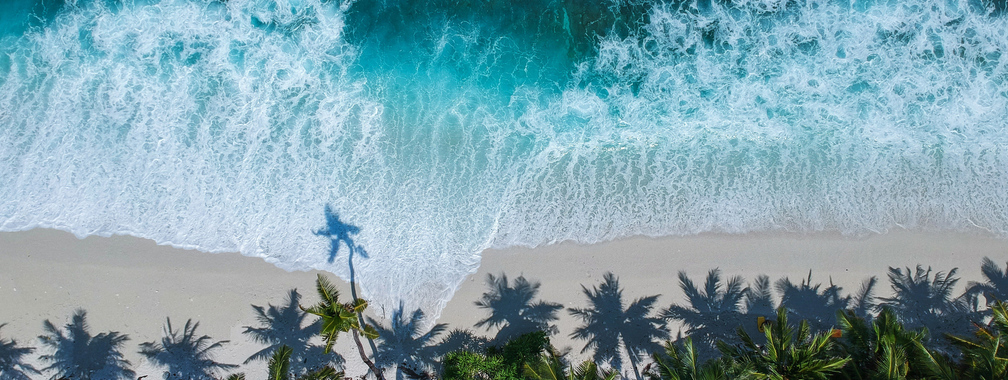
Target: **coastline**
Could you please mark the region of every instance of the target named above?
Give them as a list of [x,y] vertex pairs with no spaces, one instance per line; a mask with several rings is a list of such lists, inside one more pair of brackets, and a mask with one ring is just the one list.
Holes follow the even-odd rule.
[[[113,330],[130,335],[124,352],[138,374],[160,375],[137,355],[137,344],[160,339],[165,317],[171,317],[174,326],[181,326],[189,317],[200,323],[197,333],[217,340],[231,340],[218,352],[217,361],[237,364],[262,347],[245,339],[242,326],[257,325],[250,305],[281,305],[288,289],[299,288],[306,304],[314,301],[314,280],[317,272],[287,272],[257,258],[244,257],[236,253],[206,253],[157,245],[146,239],[125,236],[76,238],[71,233],[37,228],[29,231],[0,233],[0,303],[15,306],[0,308],[0,323],[8,323],[0,335],[37,348],[43,319],[62,327],[77,307],[86,308],[92,334]],[[761,274],[769,275],[772,282],[784,277],[800,283],[812,270],[812,283],[842,285],[846,294],[856,292],[864,278],[878,276],[877,295],[886,296],[890,290],[886,275],[888,266],[908,267],[920,264],[943,272],[958,266],[958,293],[971,281],[981,281],[980,260],[987,255],[1000,264],[1008,253],[1008,241],[977,233],[895,231],[856,239],[835,234],[783,234],[715,235],[655,238],[637,237],[590,245],[562,243],[544,247],[484,251],[478,271],[467,276],[436,322],[449,324],[449,329],[466,328],[491,337],[495,332],[472,327],[486,313],[473,304],[486,289],[486,275],[504,273],[512,280],[522,275],[541,284],[538,300],[561,303],[566,307],[584,307],[586,302],[581,286],[591,287],[600,283],[605,272],[611,271],[619,277],[625,302],[641,296],[660,294],[656,310],[684,301],[676,275],[681,270],[696,282],[701,282],[709,269],[721,268],[723,278],[739,275],[748,283]],[[558,322],[559,333],[552,338],[555,346],[579,352],[584,344],[567,338],[578,323],[563,309]],[[335,349],[347,359],[348,375],[361,374],[364,369],[347,337]],[[241,367],[252,380],[264,375],[264,363]],[[350,295],[348,285],[330,274],[346,296]]]

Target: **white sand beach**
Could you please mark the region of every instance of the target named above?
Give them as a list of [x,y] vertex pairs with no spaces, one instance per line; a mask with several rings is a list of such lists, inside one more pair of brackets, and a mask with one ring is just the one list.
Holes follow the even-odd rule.
[[[304,296],[303,303],[314,302],[314,272],[287,272],[258,259],[232,253],[214,254],[159,246],[148,240],[122,236],[77,238],[63,231],[36,229],[31,231],[0,233],[0,306],[0,323],[8,323],[0,335],[38,348],[43,319],[62,327],[76,308],[86,308],[92,334],[113,330],[130,335],[125,352],[138,374],[160,379],[160,372],[136,354],[138,343],[160,339],[165,317],[171,317],[174,325],[181,326],[188,317],[201,322],[197,332],[219,340],[231,340],[217,355],[217,361],[237,364],[262,347],[247,340],[241,326],[256,325],[251,305],[281,304],[289,288],[298,288]],[[799,283],[811,270],[813,283],[835,283],[854,293],[866,277],[879,276],[879,295],[888,296],[887,267],[922,264],[944,272],[958,266],[961,290],[970,281],[981,281],[979,265],[985,255],[1002,264],[1008,257],[1008,241],[976,233],[931,233],[895,231],[882,235],[852,238],[829,234],[800,235],[782,234],[720,235],[662,238],[633,238],[586,246],[566,243],[531,249],[521,248],[485,251],[479,270],[464,281],[437,321],[453,328],[469,328],[486,314],[473,304],[485,290],[486,275],[504,273],[511,279],[521,276],[541,283],[539,299],[574,307],[586,306],[581,287],[597,285],[608,270],[619,276],[626,300],[659,293],[658,307],[683,302],[675,274],[682,269],[697,282],[712,268],[720,268],[725,276],[741,275],[748,281],[763,273],[773,281],[786,276]],[[559,334],[553,338],[554,345],[579,351],[584,344],[567,338],[577,323],[566,311],[560,312]],[[347,359],[348,375],[360,375],[365,370],[346,338],[336,349]],[[263,362],[241,368],[253,379],[265,378]],[[340,283],[348,299],[348,285]],[[476,331],[492,336],[496,331]]]

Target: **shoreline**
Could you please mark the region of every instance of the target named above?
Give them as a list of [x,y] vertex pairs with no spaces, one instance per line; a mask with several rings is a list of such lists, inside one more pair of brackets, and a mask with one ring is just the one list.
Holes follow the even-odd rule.
[[[178,327],[188,318],[200,322],[197,334],[231,342],[218,351],[217,361],[238,364],[261,347],[242,336],[242,326],[257,325],[250,305],[281,305],[288,289],[297,288],[304,297],[302,303],[314,302],[314,280],[317,272],[288,272],[259,259],[232,253],[209,253],[157,245],[153,241],[127,236],[77,238],[66,231],[35,229],[0,234],[0,302],[16,307],[0,309],[0,323],[8,323],[0,335],[37,348],[43,319],[62,327],[76,307],[85,307],[92,334],[114,330],[131,336],[124,351],[139,376],[160,374],[136,354],[138,343],[159,340],[166,316]],[[542,282],[537,300],[562,303],[565,308],[586,306],[581,286],[597,286],[607,270],[619,277],[625,303],[639,297],[660,293],[656,310],[685,302],[676,276],[681,269],[698,284],[716,266],[725,278],[740,275],[747,284],[760,274],[768,275],[772,283],[785,276],[798,283],[812,271],[812,282],[828,286],[831,280],[850,295],[871,275],[879,279],[875,295],[886,296],[890,291],[886,273],[889,266],[912,267],[918,264],[943,272],[958,266],[957,295],[969,281],[981,281],[980,260],[986,255],[1000,265],[1008,253],[1008,241],[978,233],[900,231],[854,239],[837,234],[758,234],[736,235],[708,234],[694,236],[657,238],[637,237],[589,245],[561,243],[543,247],[483,251],[480,268],[465,278],[436,321],[492,337],[495,332],[472,327],[487,314],[473,303],[486,291],[486,275],[504,273],[512,280],[523,274],[528,280]],[[554,345],[578,353],[584,344],[567,338],[578,322],[565,310],[559,311]],[[364,371],[348,337],[335,348],[347,361],[348,375]],[[253,380],[264,376],[265,362],[240,368]],[[331,274],[345,296],[349,296],[348,285]],[[375,307],[371,314],[384,314]]]

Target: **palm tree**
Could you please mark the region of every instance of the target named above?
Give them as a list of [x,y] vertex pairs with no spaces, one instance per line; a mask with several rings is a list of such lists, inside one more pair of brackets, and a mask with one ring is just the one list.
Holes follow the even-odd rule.
[[523,275],[516,278],[512,287],[506,275],[502,274],[498,277],[488,273],[487,282],[489,288],[475,304],[479,307],[490,310],[490,315],[476,323],[475,327],[484,327],[488,330],[499,326],[499,330],[494,340],[500,344],[525,333],[536,331],[543,331],[553,335],[558,331],[555,325],[550,323],[557,319],[557,312],[563,308],[562,304],[534,301],[539,291],[540,283],[528,281]]
[[173,330],[169,319],[167,319],[161,343],[151,342],[141,343],[139,353],[156,365],[167,367],[168,369],[163,375],[165,380],[173,379],[186,380],[213,380],[217,371],[237,368],[237,365],[218,363],[214,361],[211,351],[220,348],[225,341],[212,342],[212,338],[205,335],[197,337],[195,331],[199,324],[193,323],[191,319],[187,320],[180,336],[178,331]]
[[[914,273],[908,268],[904,271],[898,268],[889,267],[889,278],[895,295],[890,298],[882,298],[883,306],[891,308],[895,315],[909,328],[926,327],[933,336],[942,336],[946,333],[957,333],[962,336],[973,323],[979,322],[977,316],[971,314],[965,297],[952,298],[952,293],[958,280],[955,276],[957,267],[947,273],[937,272],[931,278],[932,270],[929,266],[926,270],[918,264]],[[948,351],[948,347],[938,345],[941,350]]]
[[553,348],[547,352],[540,355],[536,361],[530,363],[526,363],[524,367],[524,373],[525,377],[535,380],[615,380],[618,376],[617,372],[610,370],[602,370],[593,362],[589,360],[582,363],[576,367],[566,365],[562,359],[562,355]]
[[51,364],[43,370],[55,372],[51,379],[65,378],[77,380],[98,379],[104,380],[117,379],[131,379],[135,373],[129,369],[130,363],[124,359],[121,348],[129,338],[125,335],[113,331],[91,336],[86,320],[86,312],[79,308],[73,315],[70,323],[65,326],[65,333],[46,319],[43,324],[46,335],[39,336],[40,341],[52,350],[52,354],[42,355],[40,359]]
[[991,305],[992,317],[990,324],[985,327],[979,327],[976,333],[977,340],[970,340],[960,337],[951,336],[952,343],[961,349],[964,357],[965,369],[964,378],[983,380],[1008,379],[1008,309],[1005,302],[996,301]]
[[361,299],[357,299],[350,303],[339,303],[339,291],[323,275],[319,274],[316,283],[317,291],[321,299],[319,303],[309,308],[302,310],[321,318],[320,333],[325,341],[324,353],[329,354],[333,345],[341,332],[351,332],[353,336],[361,358],[379,380],[384,380],[383,374],[366,355],[359,337],[359,333],[370,339],[378,338],[377,331],[371,326],[361,323],[359,316],[368,306],[367,302]]
[[[355,270],[353,262],[356,254],[364,258],[368,258],[368,254],[362,246],[355,243],[351,235],[355,235],[360,232],[360,228],[340,220],[338,213],[335,211],[331,205],[326,205],[324,211],[326,222],[325,228],[314,231],[315,235],[328,238],[330,242],[330,250],[328,260],[329,263],[333,263],[338,253],[341,243],[345,244],[348,249],[348,266],[350,278],[350,287],[352,299],[354,303],[360,301],[357,294]],[[370,347],[373,353],[377,353],[377,348],[372,338],[367,338]],[[357,313],[358,325],[365,325],[363,313]],[[360,346],[359,337],[356,333],[353,336],[356,343]],[[382,373],[375,373],[379,380],[384,380]],[[360,354],[364,356],[363,349]],[[370,362],[368,359],[364,362]]]
[[851,301],[850,295],[845,297],[840,295],[842,288],[831,283],[829,287],[820,291],[820,284],[811,285],[811,278],[812,272],[810,271],[807,279],[796,285],[786,278],[780,280],[775,284],[781,296],[781,306],[785,307],[794,314],[806,319],[814,330],[823,330],[834,325],[836,312],[847,308]]
[[764,328],[765,345],[757,345],[745,330],[738,328],[738,335],[742,342],[741,346],[734,346],[719,341],[719,348],[725,355],[738,364],[749,366],[752,374],[759,378],[779,380],[792,379],[825,379],[831,374],[836,372],[848,362],[850,358],[838,358],[830,354],[833,341],[829,333],[824,332],[812,335],[807,321],[802,321],[796,329],[787,322],[787,310],[782,307],[777,310],[777,319]]
[[1006,263],[1006,269],[1002,270],[994,261],[987,257],[985,257],[982,262],[981,269],[982,274],[986,281],[982,283],[973,282],[971,281],[967,287],[967,293],[973,295],[983,295],[988,307],[992,305],[997,301],[1008,302],[1008,263]]
[[280,347],[286,346],[292,349],[291,360],[292,371],[297,375],[323,366],[328,362],[335,361],[337,365],[342,365],[343,359],[340,355],[333,353],[334,360],[327,360],[323,358],[323,348],[310,342],[320,328],[319,320],[305,324],[307,314],[299,308],[301,296],[296,289],[291,289],[288,294],[283,306],[279,307],[269,304],[268,308],[252,305],[259,323],[259,327],[245,326],[243,333],[249,335],[255,342],[269,346],[255,353],[245,360],[245,364],[258,360],[266,360],[271,357],[273,352]]
[[413,373],[426,373],[434,364],[435,350],[431,343],[433,339],[446,330],[447,324],[436,324],[425,333],[421,334],[420,329],[423,325],[424,313],[419,309],[414,311],[407,320],[404,314],[404,306],[401,302],[399,308],[393,311],[390,322],[390,326],[387,328],[374,319],[369,318],[369,323],[376,328],[380,344],[376,359],[379,363],[393,363],[397,365],[396,378],[400,380],[404,378],[404,369]]
[[[290,380],[293,369],[290,362],[294,350],[287,346],[280,346],[275,349],[269,359],[267,368],[268,374],[268,380]],[[340,380],[344,378],[344,372],[338,371],[333,366],[325,365],[302,374],[295,379],[300,380]],[[244,380],[244,375],[239,379],[233,380]]]
[[[42,374],[32,366],[24,362],[24,357],[32,353],[35,349],[31,347],[19,347],[16,341],[0,338],[0,379],[19,380],[30,380],[29,374]],[[0,324],[1,330],[7,324]]]
[[[714,346],[717,341],[726,341],[732,339],[734,329],[742,324],[740,305],[743,297],[753,297],[752,305],[761,305],[768,301],[769,294],[751,294],[748,288],[743,288],[743,279],[738,276],[732,277],[725,282],[721,281],[721,271],[717,267],[708,273],[703,289],[698,289],[694,282],[688,278],[685,272],[678,273],[681,288],[685,294],[689,304],[686,306],[672,305],[661,313],[661,319],[681,322],[686,329],[686,334],[699,343],[698,348],[702,358],[708,358],[716,354]],[[768,300],[763,301],[764,295]]]
[[648,374],[649,378],[653,380],[723,380],[744,378],[747,372],[745,367],[733,368],[723,360],[702,360],[691,338],[687,337],[676,344],[671,341],[666,342],[663,352],[657,352],[652,355],[654,361]]
[[941,360],[926,349],[924,342],[927,338],[927,330],[923,328],[916,330],[908,330],[900,323],[891,309],[884,307],[869,325],[865,317],[857,315],[855,311],[840,311],[837,315],[838,324],[843,336],[838,343],[838,352],[851,358],[851,363],[841,370],[842,375],[849,379],[891,379],[926,378],[942,365]]
[[588,308],[568,308],[571,315],[581,318],[584,324],[575,329],[570,337],[588,341],[580,353],[594,350],[594,362],[608,362],[619,372],[622,367],[621,345],[627,351],[636,379],[641,379],[638,363],[641,357],[655,351],[660,347],[654,341],[668,338],[668,333],[664,328],[664,323],[661,318],[649,316],[658,295],[636,299],[625,309],[618,280],[612,273],[606,273],[602,285],[589,289],[582,285],[583,292],[587,296],[592,307]]

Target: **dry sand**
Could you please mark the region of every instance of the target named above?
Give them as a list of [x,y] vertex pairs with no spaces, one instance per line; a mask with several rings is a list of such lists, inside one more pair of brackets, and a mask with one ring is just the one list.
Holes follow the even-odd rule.
[[[89,237],[83,240],[61,231],[38,229],[24,232],[0,233],[0,306],[0,323],[8,323],[0,335],[36,347],[44,319],[63,326],[76,308],[86,308],[92,333],[114,330],[130,335],[125,352],[138,374],[160,379],[160,372],[136,354],[138,343],[160,339],[165,316],[180,327],[188,317],[200,322],[198,333],[232,341],[216,356],[218,361],[237,364],[262,347],[245,339],[242,326],[256,324],[250,304],[281,304],[289,288],[299,288],[305,296],[303,303],[313,302],[314,272],[285,272],[261,260],[231,253],[213,254],[159,246],[150,241],[131,237]],[[521,248],[485,251],[479,272],[469,276],[443,311],[437,322],[467,329],[486,314],[473,304],[485,290],[485,275],[505,273],[512,279],[520,275],[541,283],[540,299],[575,307],[587,306],[581,287],[597,285],[608,270],[619,276],[626,301],[645,295],[660,294],[659,307],[684,302],[675,275],[681,269],[697,282],[712,268],[719,267],[726,276],[740,275],[749,280],[766,273],[773,280],[788,276],[797,283],[812,271],[812,282],[835,283],[851,293],[869,276],[879,276],[881,296],[890,292],[885,276],[888,267],[921,264],[945,271],[959,266],[960,289],[970,280],[981,280],[979,265],[985,255],[1002,264],[1008,259],[1008,241],[976,233],[928,233],[897,231],[860,239],[827,234],[803,235],[769,234],[741,235],[708,235],[672,238],[634,238],[586,246],[566,243],[532,249]],[[565,311],[560,313],[559,334],[553,338],[554,345],[581,350],[582,343],[566,338],[577,324]],[[347,360],[349,374],[359,374],[364,370],[347,338],[336,348]],[[262,363],[241,368],[253,379],[265,378]],[[346,283],[339,283],[348,296]],[[477,331],[492,336],[495,331]]]

